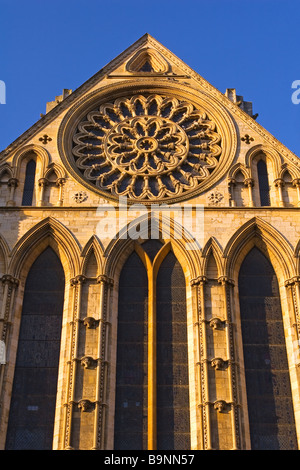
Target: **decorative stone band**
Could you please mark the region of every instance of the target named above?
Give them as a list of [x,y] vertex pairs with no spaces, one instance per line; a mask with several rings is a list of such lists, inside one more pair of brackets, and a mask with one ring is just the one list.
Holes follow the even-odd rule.
[[107,276],[102,274],[100,275],[96,278],[90,278],[82,274],[76,276],[70,280],[71,286],[74,286],[83,283],[88,280],[93,279],[93,280],[96,279],[96,282],[100,284],[101,283],[106,284],[110,286],[113,286],[114,281],[110,278]]
[[294,285],[300,285],[300,276],[295,276],[285,281],[285,287],[288,287]]
[[198,405],[198,408],[201,408],[208,405],[211,406],[213,406],[215,410],[221,413],[222,412],[228,411],[229,408],[235,407],[239,407],[241,405],[239,405],[235,402],[228,402],[224,400],[220,399],[217,400],[213,402],[209,401],[205,401],[205,402]]
[[2,283],[4,284],[8,284],[17,287],[19,283],[19,280],[15,278],[11,275],[7,274],[4,274],[1,278]]

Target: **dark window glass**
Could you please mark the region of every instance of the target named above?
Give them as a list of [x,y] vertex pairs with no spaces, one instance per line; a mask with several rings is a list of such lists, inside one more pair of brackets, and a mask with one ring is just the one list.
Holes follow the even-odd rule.
[[257,163],[257,167],[259,186],[260,200],[261,206],[270,206],[270,202],[269,187],[268,175],[266,163],[262,160],[261,160]]
[[289,373],[278,284],[276,276],[272,266],[268,260],[257,248],[253,248],[246,257],[241,267],[239,277],[239,289],[243,345],[245,365],[246,383],[250,427],[251,447],[255,450],[289,450],[298,448],[296,435]]
[[161,265],[157,279],[157,310],[156,314],[157,320],[157,450],[190,450],[189,390],[188,369],[187,334],[186,295],[185,280],[182,268],[172,252],[169,252]]
[[161,241],[157,239],[150,239],[143,243],[142,247],[143,249],[147,254],[153,263],[155,257],[163,245]]
[[36,166],[36,162],[33,160],[31,160],[27,163],[26,170],[24,188],[23,194],[22,205],[25,206],[31,206],[32,204],[34,188],[35,178]]
[[27,279],[25,289],[14,378],[6,445],[6,449],[21,450],[51,450],[52,446],[55,411],[60,343],[64,294],[64,272],[60,262],[53,250],[49,247],[39,256],[30,269]]
[[139,71],[142,72],[153,72],[154,70],[150,62],[147,60],[140,69]]
[[134,251],[125,264],[120,275],[119,288],[117,347],[116,393],[115,412],[114,450],[138,450],[147,449],[147,349],[148,288],[147,274],[143,264],[138,255]]

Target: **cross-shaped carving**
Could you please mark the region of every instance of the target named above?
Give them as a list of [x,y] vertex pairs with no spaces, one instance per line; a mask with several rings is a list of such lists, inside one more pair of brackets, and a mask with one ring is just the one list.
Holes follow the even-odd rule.
[[253,142],[254,140],[254,138],[249,136],[247,133],[245,136],[240,139],[246,143],[246,144],[250,144],[252,140]]
[[49,135],[44,134],[40,139],[39,137],[39,141],[40,141],[45,145],[53,139],[48,136]]

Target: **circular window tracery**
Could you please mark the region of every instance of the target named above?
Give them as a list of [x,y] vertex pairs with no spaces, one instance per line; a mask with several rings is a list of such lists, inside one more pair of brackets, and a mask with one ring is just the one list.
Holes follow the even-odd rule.
[[163,200],[172,202],[195,195],[198,189],[216,173],[223,162],[223,135],[213,117],[199,107],[187,101],[164,95],[143,93],[134,95],[130,98],[125,97],[106,102],[88,113],[77,125],[72,138],[72,166],[88,185],[107,197],[115,199],[121,196],[127,196],[131,201],[154,202]]

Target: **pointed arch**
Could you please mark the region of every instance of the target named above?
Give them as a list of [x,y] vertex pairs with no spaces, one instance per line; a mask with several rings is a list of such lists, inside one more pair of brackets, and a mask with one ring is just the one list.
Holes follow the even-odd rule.
[[151,48],[143,48],[134,55],[127,63],[126,67],[129,72],[146,72],[165,73],[169,71],[170,67],[166,60],[161,56],[158,52]]
[[6,274],[8,269],[9,258],[10,256],[10,249],[5,239],[1,234],[0,237],[0,257],[2,254],[3,264],[3,273],[1,274]]
[[[52,247],[48,246],[37,257],[29,270],[24,288],[24,296],[22,296],[22,309],[14,315],[14,321],[12,325],[12,337],[9,343],[10,375],[14,366],[12,391],[8,392],[11,397],[11,401],[6,438],[6,449],[39,449],[43,450],[52,448],[57,398],[57,386],[61,340],[61,331],[63,320],[63,313],[65,286],[65,277],[63,268],[59,258]],[[29,411],[32,404],[38,404],[38,412],[34,419]]]
[[33,153],[36,155],[40,163],[40,167],[38,171],[41,176],[45,173],[46,168],[50,163],[50,158],[48,153],[43,147],[34,144],[30,144],[22,148],[15,153],[12,160],[12,165],[14,169],[15,174],[14,176],[19,179],[21,166],[21,161],[29,156]]
[[300,176],[299,170],[298,169],[294,164],[285,162],[285,163],[282,164],[280,173],[279,174],[279,178],[283,178],[285,173],[288,172],[293,180],[298,179]]
[[250,169],[250,177],[253,177],[252,172],[253,161],[261,155],[265,157],[270,159],[272,163],[274,171],[274,179],[278,178],[279,176],[282,163],[282,158],[278,151],[269,146],[260,144],[251,148],[247,153],[245,157],[245,163],[246,167]]
[[20,239],[14,247],[11,253],[11,261],[9,267],[9,273],[18,279],[22,273],[25,278],[35,258],[43,251],[45,247],[50,245],[58,255],[62,263],[65,273],[66,279],[69,279],[77,274],[79,269],[79,258],[80,254],[79,245],[72,233],[59,221],[51,217],[48,217],[35,225]]
[[[151,236],[150,227],[155,226],[155,236],[165,243],[170,242],[175,255],[182,266],[186,277],[190,279],[196,278],[199,274],[201,263],[200,250],[198,241],[192,242],[187,232],[183,228],[181,224],[175,221],[162,218],[161,220],[148,214],[144,214],[122,228],[112,240],[104,251],[105,262],[103,269],[106,275],[113,279],[115,274],[134,248],[133,241],[144,240],[148,240]],[[138,239],[134,240],[130,237],[129,230],[139,226],[141,228]]]
[[249,167],[248,167],[242,163],[238,162],[231,167],[228,174],[229,178],[231,178],[235,179],[237,174],[240,172],[242,173],[245,179],[250,178],[250,174]]
[[97,236],[93,235],[88,241],[82,250],[80,255],[82,259],[81,266],[81,272],[84,274],[87,268],[87,264],[90,256],[93,253],[96,259],[97,265],[97,271],[98,275],[102,272],[103,268],[103,246],[101,242]]
[[203,269],[203,275],[206,276],[207,272],[209,257],[213,256],[217,266],[218,274],[219,278],[222,274],[223,276],[224,268],[224,262],[222,249],[219,244],[215,237],[210,237],[203,248],[202,253],[202,257],[204,258]]
[[8,163],[6,163],[0,166],[0,181],[4,180],[3,179],[3,175],[7,174],[8,176],[7,182],[10,178],[14,177],[13,176],[13,170],[10,164]]
[[237,331],[241,326],[241,341],[243,345],[243,354],[244,360],[243,367],[245,375],[251,446],[251,450],[260,450],[271,449],[275,450],[298,449],[294,415],[290,373],[294,363],[289,365],[287,347],[290,340],[287,334],[290,323],[290,319],[285,305],[282,309],[282,301],[284,296],[280,296],[278,281],[271,262],[258,247],[253,247],[245,256],[239,271],[238,282],[240,320],[238,322]]
[[57,179],[64,178],[66,178],[66,174],[62,166],[53,162],[47,166],[46,169],[44,176],[44,178],[48,179],[54,171]]
[[300,276],[300,238],[296,246],[294,251],[294,255],[296,260],[296,275],[299,276]]
[[243,259],[253,246],[257,246],[271,261],[278,278],[285,281],[295,275],[295,261],[292,249],[289,243],[278,230],[265,221],[257,217],[254,217],[241,226],[230,239],[227,244],[224,251],[225,265],[225,275],[232,279],[236,276]]

